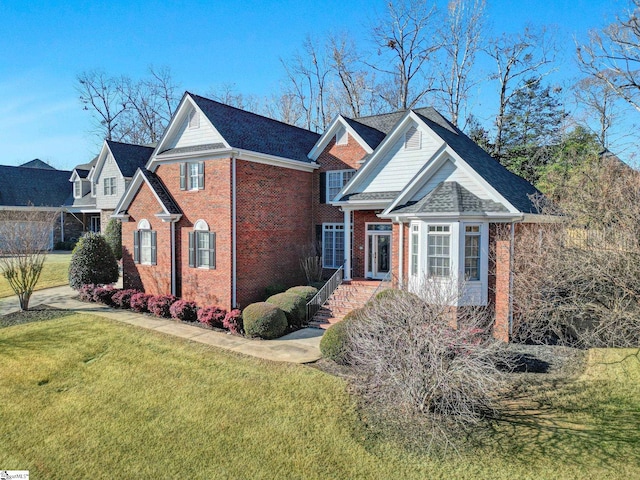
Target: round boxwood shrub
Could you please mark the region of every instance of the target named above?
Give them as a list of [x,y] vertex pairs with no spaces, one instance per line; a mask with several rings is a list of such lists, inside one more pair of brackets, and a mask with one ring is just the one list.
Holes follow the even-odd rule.
[[119,274],[117,261],[111,249],[104,238],[100,235],[95,233],[87,233],[85,236],[81,237],[73,251],[69,269],[69,284],[73,289],[78,290],[85,284],[111,284],[118,280]]
[[350,349],[348,337],[348,329],[351,322],[357,321],[358,316],[362,314],[363,309],[355,309],[346,315],[342,321],[332,325],[327,329],[322,338],[320,344],[320,350],[323,357],[334,361],[339,364],[344,365],[349,364],[349,355]]
[[284,312],[289,326],[294,328],[298,328],[302,326],[306,319],[306,302],[305,298],[295,293],[284,292],[272,296],[267,299],[266,302],[277,306]]
[[273,339],[281,336],[287,331],[287,319],[283,311],[274,304],[265,302],[259,302],[250,305],[245,308],[242,313],[244,328],[246,335],[252,337],[259,337],[265,339]]
[[290,288],[285,292],[289,293],[293,293],[299,295],[305,299],[305,302],[309,302],[318,292],[318,289],[312,286],[296,286]]

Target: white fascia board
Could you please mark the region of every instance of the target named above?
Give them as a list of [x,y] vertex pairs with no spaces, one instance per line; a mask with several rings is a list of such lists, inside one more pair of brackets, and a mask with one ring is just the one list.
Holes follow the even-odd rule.
[[24,211],[47,212],[53,212],[66,209],[63,207],[55,207],[33,206],[8,206],[4,205],[0,207],[0,211]]
[[64,210],[70,213],[99,213],[102,211],[101,210],[94,207],[65,207]]
[[150,171],[155,171],[159,165],[173,163],[191,161],[200,161],[212,159],[228,158],[236,152],[233,148],[226,148],[219,149],[215,149],[190,152],[186,152],[174,154],[170,153],[166,153],[156,156],[153,167],[155,168]]
[[105,140],[102,147],[92,171],[88,177],[93,183],[94,178],[97,182],[103,166],[106,161],[107,156],[111,153],[113,157],[113,155],[109,148],[106,140]]
[[194,107],[200,114],[200,120],[205,122],[222,138],[224,147],[228,149],[232,147],[228,143],[193,100],[189,94],[185,92],[184,96],[175,112],[150,158],[146,166],[147,169],[153,172],[155,171],[156,158],[165,148],[169,138],[171,138],[174,131],[186,117],[189,109]]
[[375,210],[386,209],[389,201],[388,199],[386,200],[359,200],[339,202],[331,202],[331,206],[339,207],[343,209],[356,210],[364,209],[367,210]]
[[410,182],[404,188],[383,214],[387,214],[394,208],[403,203],[406,203],[437,171],[444,163],[447,159],[447,144],[443,141],[441,145],[425,163]]
[[75,180],[80,178],[76,171],[76,169],[74,169],[71,176],[69,180],[70,182],[74,182]]
[[341,115],[338,115],[329,126],[318,140],[308,155],[309,159],[316,161],[331,139],[337,132],[339,127],[343,126],[347,131],[360,145],[366,152],[367,154],[371,154],[374,151],[351,126],[346,121]]
[[474,214],[449,212],[435,213],[388,213],[384,212],[378,217],[388,219],[404,219],[404,221],[419,220],[426,220],[433,219],[439,221],[474,221],[474,220],[492,223],[510,223],[515,221],[519,222],[523,220],[523,215],[515,215],[509,212],[501,213],[480,213]]
[[300,161],[272,155],[251,151],[238,149],[234,151],[238,160],[243,160],[252,162],[265,164],[302,171],[311,172],[321,167],[316,163],[308,163]]
[[361,183],[361,179],[365,178],[370,170],[372,170],[374,165],[377,165],[384,156],[389,147],[393,145],[398,140],[400,133],[409,121],[412,120],[424,125],[412,111],[408,111],[392,130],[381,142],[371,156],[364,164],[361,168],[357,170],[356,174],[352,179],[340,193],[343,196],[351,192]]
[[179,221],[182,216],[182,214],[155,214],[154,216],[160,219],[161,221],[166,222],[175,222]]

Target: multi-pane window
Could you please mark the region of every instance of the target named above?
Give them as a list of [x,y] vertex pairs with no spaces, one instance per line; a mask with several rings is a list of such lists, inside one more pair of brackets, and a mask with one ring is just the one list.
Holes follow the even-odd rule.
[[82,185],[81,180],[78,180],[74,181],[74,197],[77,198],[81,198],[82,196]]
[[199,268],[215,268],[216,237],[215,233],[209,231],[207,223],[203,220],[198,220],[194,226],[194,231],[189,233],[189,266]]
[[480,226],[474,225],[467,225],[465,228],[464,260],[465,276],[465,280],[474,281],[480,280],[480,238],[481,240]]
[[332,201],[337,195],[344,186],[355,174],[355,170],[341,170],[339,171],[331,171],[327,172],[327,190],[326,195],[327,201]]
[[410,259],[411,263],[410,272],[412,276],[418,275],[419,247],[419,225],[414,223],[411,227],[411,257]]
[[450,246],[451,242],[450,225],[431,225],[428,227],[427,250],[428,275],[432,277],[446,277],[450,276],[451,269]]
[[134,262],[139,264],[156,265],[156,232],[152,230],[149,223],[146,219],[142,219],[138,224],[138,229],[134,231]]
[[180,164],[180,186],[181,190],[200,190],[204,189],[204,162],[193,162],[191,163],[184,163]]
[[345,259],[344,238],[344,224],[323,224],[323,266],[326,268],[337,268],[343,265]]
[[103,179],[103,189],[104,195],[115,195],[117,192],[116,182],[116,178],[114,177],[107,177]]

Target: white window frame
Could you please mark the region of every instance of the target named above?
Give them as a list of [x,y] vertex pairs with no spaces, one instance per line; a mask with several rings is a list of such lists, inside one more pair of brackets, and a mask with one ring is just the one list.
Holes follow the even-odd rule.
[[[480,224],[471,224],[467,223],[462,226],[462,235],[463,239],[462,246],[462,274],[465,282],[478,282],[482,281],[483,273],[483,226]],[[477,239],[477,256],[471,257],[477,262],[477,278],[472,278],[467,276],[467,238],[472,238],[472,237]],[[470,232],[466,230],[470,228]]]
[[[322,223],[322,256],[323,268],[330,268],[328,269],[338,268],[343,265],[347,252],[345,251],[344,232],[344,223]],[[342,233],[342,250],[343,252],[342,259],[337,258],[336,235],[338,232]],[[328,259],[325,254],[327,250],[326,243],[329,238],[329,233],[331,233],[331,240],[332,244],[331,246],[332,258]]]
[[[428,277],[446,279],[451,278],[453,273],[453,257],[452,253],[453,241],[453,229],[451,224],[427,224],[427,231],[426,254],[427,263],[426,267]],[[448,240],[448,254],[430,254],[431,239],[433,238],[433,240],[447,238]],[[431,259],[448,259],[448,266],[438,265],[434,265],[432,270]],[[447,269],[447,274],[442,274],[434,273],[434,270],[441,269],[443,273],[445,268]],[[445,244],[434,244],[433,248],[444,248]]]
[[[355,175],[356,171],[355,169],[346,169],[342,170],[326,171],[326,198],[327,202],[331,202],[344,187],[348,182]],[[333,195],[332,194],[332,189],[334,190]]]
[[[186,174],[187,178],[187,190],[191,191],[195,190],[199,190],[199,162],[188,162],[187,165],[187,170]],[[193,173],[195,168],[195,174]]]
[[420,272],[420,223],[416,222],[411,222],[410,227],[410,253],[409,255],[410,263],[409,267],[410,271],[410,275],[413,277],[418,277]]
[[[211,269],[216,267],[210,267],[210,263],[211,247],[210,243],[211,239],[209,226],[205,220],[199,219],[194,225],[193,248],[194,246],[194,268]],[[206,238],[206,245],[201,245],[201,244]],[[206,252],[206,259],[203,257]]]
[[103,180],[103,192],[105,196],[112,196],[117,194],[117,186],[116,177],[105,177]]
[[153,257],[152,252],[153,246],[152,241],[153,241],[150,223],[145,219],[141,219],[138,224],[139,240],[139,264],[144,265],[153,265],[152,259]]
[[78,179],[73,182],[74,184],[74,198],[82,198],[82,180]]

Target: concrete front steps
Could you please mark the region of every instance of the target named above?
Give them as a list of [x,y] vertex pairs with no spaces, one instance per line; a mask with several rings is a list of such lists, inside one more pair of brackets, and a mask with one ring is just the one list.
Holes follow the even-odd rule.
[[334,291],[327,301],[313,317],[309,323],[310,327],[325,329],[334,324],[340,321],[350,312],[355,309],[362,307],[372,296],[376,291],[382,282],[378,280],[355,279],[343,283]]

